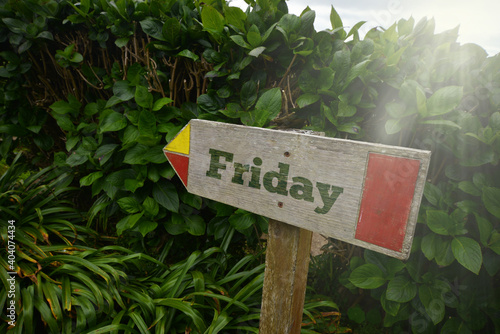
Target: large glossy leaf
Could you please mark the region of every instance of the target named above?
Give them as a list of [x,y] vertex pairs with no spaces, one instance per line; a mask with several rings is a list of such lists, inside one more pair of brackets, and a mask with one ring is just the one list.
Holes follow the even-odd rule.
[[440,89],[435,92],[427,101],[427,112],[428,116],[433,116],[442,115],[450,112],[456,108],[460,103],[462,99],[463,93],[463,87],[459,86],[448,86]]
[[235,229],[239,231],[243,231],[247,229],[252,226],[256,222],[255,215],[249,212],[242,210],[238,210],[236,213],[229,218],[229,222]]
[[245,25],[244,24],[246,20],[247,16],[240,7],[225,7],[224,12],[225,19],[227,24],[232,25],[237,28],[244,33],[245,29]]
[[416,296],[417,292],[417,287],[414,281],[407,277],[400,275],[402,276],[397,276],[393,279],[389,281],[387,288],[386,296],[387,300],[395,301],[396,302],[403,303],[407,302],[411,300]]
[[161,40],[165,40],[165,39],[162,32],[163,28],[163,24],[159,20],[151,18],[147,18],[139,22],[141,26],[141,27],[144,32],[148,35],[157,39]]
[[240,95],[240,99],[242,107],[246,110],[248,110],[257,100],[257,84],[253,81],[251,80],[244,83],[241,88]]
[[140,85],[139,84],[136,88],[134,98],[135,96],[135,100],[138,105],[144,108],[152,108],[153,106],[153,96],[149,91],[147,87]]
[[107,114],[107,115],[102,119],[100,124],[99,131],[101,133],[113,131],[118,131],[126,127],[127,125],[127,121],[125,117],[121,114],[117,112],[113,111],[108,113]]
[[455,257],[459,263],[469,270],[478,275],[481,268],[482,262],[482,254],[480,245],[473,239],[466,237],[461,236],[453,239],[451,245],[452,250]]
[[114,96],[118,97],[119,99],[123,101],[127,101],[133,98],[135,93],[135,89],[134,88],[128,81],[124,80],[122,81],[118,81],[114,83],[113,90]]
[[203,24],[203,28],[209,32],[213,34],[221,33],[224,28],[224,17],[219,13],[217,9],[209,5],[204,5],[201,14],[201,19]]
[[179,206],[179,199],[176,188],[170,182],[164,181],[160,181],[154,185],[152,193],[153,197],[158,203],[158,204],[162,206],[168,210],[174,212],[178,212]]
[[427,210],[426,214],[427,218],[427,224],[430,229],[435,233],[442,235],[450,235],[453,230],[455,225],[453,221],[447,213],[443,211],[433,210]]
[[442,296],[441,292],[437,290],[433,287],[428,285],[421,285],[419,288],[419,298],[425,308],[427,314],[432,320],[434,324],[441,322],[445,314],[445,305]]
[[193,235],[200,236],[205,234],[206,225],[204,220],[202,216],[196,215],[189,215],[191,216],[186,216],[184,217],[188,232]]
[[274,119],[278,115],[281,110],[282,102],[281,92],[280,88],[276,87],[269,90],[265,92],[261,95],[257,101],[255,108],[261,110],[265,110],[267,114],[267,119]]
[[367,289],[374,289],[380,287],[387,281],[382,271],[379,267],[374,264],[369,263],[361,266],[352,271],[351,275],[349,277],[349,281],[356,286],[360,288]]
[[488,211],[495,216],[495,217],[500,218],[500,188],[489,187],[485,187],[484,189],[483,187],[482,199]]

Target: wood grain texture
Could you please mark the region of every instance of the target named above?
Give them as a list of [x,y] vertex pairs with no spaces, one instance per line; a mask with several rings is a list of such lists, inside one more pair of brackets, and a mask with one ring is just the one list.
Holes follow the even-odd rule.
[[[401,259],[406,259],[409,255],[412,240],[430,159],[430,152],[421,150],[323,137],[312,135],[257,128],[200,120],[191,120],[188,188],[189,192],[280,221]],[[369,155],[371,153],[418,160],[419,169],[405,231],[403,244],[400,251],[386,248],[355,238]],[[336,189],[341,189],[331,208],[321,210],[325,205],[320,185],[332,195]],[[213,157],[210,152],[220,152],[231,153]],[[389,189],[379,189],[378,191],[392,191]],[[278,178],[280,174],[287,178]],[[398,202],[390,205],[398,206]],[[263,177],[269,172],[268,178]],[[221,165],[215,165],[214,161]]]
[[312,236],[312,232],[279,221],[269,220],[269,235],[266,253],[266,264],[262,300],[262,306],[259,330],[259,334],[300,334],[306,287]]

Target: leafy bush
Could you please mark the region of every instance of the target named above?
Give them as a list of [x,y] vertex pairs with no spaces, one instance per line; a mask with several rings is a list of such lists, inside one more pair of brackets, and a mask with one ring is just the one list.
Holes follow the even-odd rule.
[[[332,29],[316,32],[313,26],[315,13],[307,7],[299,16],[288,13],[285,1],[259,1],[244,11],[221,1],[83,1],[3,1],[1,5],[0,42],[2,46],[0,73],[0,154],[8,160],[14,150],[23,151],[37,167],[52,163],[59,168],[70,168],[92,201],[84,204],[88,225],[103,233],[119,235],[118,243],[157,256],[171,243],[176,250],[170,263],[190,257],[196,249],[207,249],[225,242],[231,253],[243,239],[255,248],[267,222],[260,217],[188,194],[164,158],[161,148],[192,118],[197,118],[277,128],[309,128],[332,136],[433,150],[433,154],[411,258],[406,263],[335,242],[335,251],[343,257],[344,274],[339,280],[356,294],[358,288],[368,290],[384,311],[384,326],[410,327],[415,333],[498,330],[498,296],[499,248],[500,190],[498,166],[500,151],[500,56],[488,57],[482,48],[474,44],[458,45],[456,29],[435,35],[433,20],[401,20],[387,29],[373,29],[361,40],[358,33],[361,22],[347,32],[333,6],[330,17]],[[357,308],[351,311],[352,319],[361,319]],[[152,315],[143,309],[140,313],[149,319]]]

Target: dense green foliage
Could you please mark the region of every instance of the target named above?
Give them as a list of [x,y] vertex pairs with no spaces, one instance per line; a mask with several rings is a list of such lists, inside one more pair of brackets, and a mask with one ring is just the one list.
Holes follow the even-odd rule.
[[[360,301],[341,309],[355,324],[383,313],[377,324],[418,333],[500,331],[498,279],[500,267],[500,111],[500,56],[489,57],[479,45],[458,45],[456,30],[435,34],[433,20],[401,20],[387,29],[373,29],[361,40],[358,33],[362,21],[347,32],[333,6],[330,17],[332,29],[318,32],[313,28],[315,13],[307,7],[300,16],[289,14],[284,0],[258,0],[245,12],[222,1],[43,0],[1,0],[0,13],[0,155],[8,168],[1,181],[2,239],[7,240],[6,214],[18,223],[18,320],[28,330],[43,323],[50,332],[127,330],[141,332],[256,332],[262,275],[260,234],[266,231],[266,218],[188,194],[163,156],[162,149],[190,119],[197,118],[271,128],[309,128],[332,136],[432,150],[431,165],[410,260],[404,262],[332,241],[338,275],[317,275],[328,272],[316,265],[312,282],[323,282],[329,277],[328,287],[314,286],[337,298],[341,283],[352,292],[347,299]],[[343,332],[337,322],[318,324],[311,310],[336,307],[325,301],[308,304],[304,331]],[[6,288],[7,265],[2,262],[2,282]],[[364,308],[370,299],[376,301],[376,312]],[[17,152],[26,158],[22,163],[15,157]],[[7,247],[1,247],[4,262]],[[78,194],[70,186],[81,186]]]

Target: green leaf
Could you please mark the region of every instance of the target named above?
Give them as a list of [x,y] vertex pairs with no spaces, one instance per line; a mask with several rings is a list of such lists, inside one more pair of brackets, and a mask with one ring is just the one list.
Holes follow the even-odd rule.
[[156,229],[158,225],[157,223],[153,221],[145,220],[146,221],[141,221],[138,226],[138,229],[139,231],[142,235],[144,237],[150,232],[154,231]]
[[452,251],[451,241],[450,239],[446,239],[440,238],[442,240],[436,244],[436,251],[435,260],[438,265],[443,266],[447,266],[451,264],[455,259],[454,255]]
[[382,293],[380,300],[381,304],[383,308],[387,313],[388,314],[395,317],[398,313],[401,307],[401,304],[397,302],[388,300],[386,296],[386,294],[387,290]]
[[132,229],[139,220],[143,215],[144,214],[143,212],[132,215],[129,215],[119,221],[116,225],[117,234],[120,235],[126,230]]
[[94,103],[89,103],[85,106],[84,110],[84,114],[88,116],[91,116],[97,114],[99,111],[99,106],[98,104],[93,102]]
[[239,231],[243,231],[249,228],[254,224],[256,223],[256,219],[255,215],[249,212],[240,209],[238,210],[237,210],[235,214],[231,215],[229,218],[229,222],[235,229]]
[[152,193],[154,198],[158,203],[160,205],[170,211],[174,212],[178,212],[179,206],[179,198],[176,190],[172,183],[163,180],[154,184]]
[[357,109],[356,107],[342,101],[340,101],[338,107],[338,116],[341,117],[350,117],[355,115],[357,111]]
[[97,148],[95,152],[94,158],[97,158],[99,162],[100,166],[101,166],[107,162],[111,157],[114,151],[118,146],[118,144],[106,144]]
[[459,181],[458,187],[459,189],[468,194],[475,196],[479,196],[482,194],[481,190],[476,187],[471,181],[461,181],[460,183]]
[[442,328],[440,334],[472,334],[472,332],[463,321],[457,318],[451,318],[446,321],[446,322]]
[[489,187],[484,187],[482,190],[482,201],[483,201],[486,208],[491,214],[498,218],[500,218],[500,190],[499,188]]
[[389,281],[387,288],[386,296],[387,300],[395,301],[401,303],[409,302],[411,300],[416,296],[417,292],[417,285],[411,280],[405,276],[396,276],[395,278]]
[[198,210],[200,210],[202,205],[202,198],[199,196],[192,194],[188,192],[183,192],[181,195],[181,201],[186,204]]
[[266,47],[262,46],[260,46],[251,50],[248,54],[250,56],[256,57],[256,58],[266,50]]
[[248,31],[246,36],[248,41],[251,46],[251,47],[255,48],[259,46],[261,44],[262,40],[260,32],[258,28],[255,24],[253,24]]
[[330,66],[336,73],[337,74],[335,74],[338,80],[345,78],[351,67],[351,64],[350,53],[349,49],[343,49],[334,53],[334,57],[333,61]]
[[127,125],[127,119],[121,114],[117,112],[113,111],[109,113],[101,120],[99,128],[99,133],[101,133],[113,131],[118,131],[126,127]]
[[305,93],[305,94],[300,95],[296,100],[296,104],[301,108],[303,108],[316,102],[319,101],[320,97],[318,94]]
[[185,216],[184,218],[187,228],[187,232],[191,234],[191,235],[200,236],[205,234],[206,225],[204,220],[201,216],[197,215],[192,215],[190,216]]
[[165,41],[165,39],[163,36],[163,24],[158,20],[150,18],[146,18],[140,22],[141,27],[144,32],[148,35],[153,37],[159,40]]
[[199,60],[199,56],[193,52],[187,49],[181,51],[176,55],[179,56],[180,56],[191,59],[194,61],[198,61]]
[[152,109],[153,111],[157,111],[161,109],[164,106],[173,102],[173,100],[167,97],[163,97],[165,98],[161,98],[155,101]]
[[358,267],[354,270],[352,272],[348,280],[357,287],[364,289],[374,289],[380,287],[387,281],[382,271],[378,266],[374,264],[369,263]]
[[349,69],[348,73],[344,82],[344,89],[355,79],[358,77],[362,76],[366,71],[366,67],[370,64],[370,60],[365,60],[355,65]]
[[426,120],[419,123],[424,124],[428,124],[441,126],[445,126],[454,128],[461,129],[461,126],[460,126],[454,122],[449,120]]
[[165,20],[165,21],[162,28],[162,33],[164,40],[168,43],[173,47],[179,47],[180,42],[181,38],[181,25],[178,18],[174,17],[170,17]]
[[138,131],[139,129],[140,136],[142,136],[150,138],[154,138],[157,132],[156,129],[156,119],[154,114],[150,111],[146,109],[145,109],[143,110],[142,110],[139,116]]
[[453,239],[451,244],[452,248],[453,254],[459,263],[466,268],[476,274],[478,274],[481,268],[482,262],[482,257],[481,248],[479,244],[474,240],[470,238],[461,236]]
[[405,103],[401,102],[390,102],[385,105],[385,108],[388,114],[392,117],[398,119],[406,117],[416,113],[418,111],[414,108],[408,108]]
[[497,112],[492,113],[490,117],[489,123],[488,123],[491,128],[496,131],[500,131],[500,112],[497,111]]
[[113,86],[113,92],[114,96],[118,97],[121,101],[127,101],[133,98],[135,93],[134,88],[129,82],[124,80],[125,81],[117,81]]
[[244,40],[243,36],[239,35],[231,35],[230,38],[234,42],[239,46],[240,46],[246,49],[251,49],[251,46]]
[[80,179],[80,187],[92,185],[95,181],[103,176],[103,172],[101,171],[96,171],[98,172],[94,172]]
[[220,110],[221,113],[230,118],[240,118],[243,114],[242,109],[240,105],[236,103],[227,103],[225,107],[225,109]]
[[445,305],[442,299],[441,293],[437,290],[427,285],[421,285],[419,288],[419,298],[423,305],[425,309],[427,314],[431,319],[434,324],[438,324],[444,318],[445,312]]
[[50,107],[55,113],[60,114],[64,114],[71,113],[75,114],[78,113],[81,107],[81,103],[72,95],[68,95],[68,102],[64,101],[57,101],[53,103]]
[[495,252],[495,253],[500,255],[500,233],[495,230],[493,230],[491,234],[490,239],[488,245],[489,248]]
[[365,313],[362,308],[358,305],[355,306],[350,308],[349,307],[347,314],[349,319],[354,322],[360,324],[364,322],[365,320]]
[[204,5],[201,14],[202,23],[203,25],[203,29],[207,31],[212,34],[217,34],[222,32],[224,28],[224,17],[219,13],[217,9],[209,5]]
[[257,100],[258,95],[257,94],[257,87],[256,83],[252,80],[251,80],[244,83],[241,88],[240,95],[241,106],[242,106],[244,110],[248,110]]
[[439,202],[439,201],[443,196],[441,190],[436,186],[429,182],[426,182],[424,190],[424,196],[431,205],[437,206]]
[[74,167],[82,164],[88,161],[88,155],[83,153],[77,152],[75,151],[67,157],[66,162],[70,167]]
[[184,301],[180,299],[168,298],[155,299],[155,304],[172,308],[176,309],[180,311],[190,318],[193,323],[197,329],[198,332],[203,333],[205,332],[206,326],[204,322],[203,318],[199,312],[195,309],[190,301]]
[[450,235],[450,233],[453,229],[454,225],[455,225],[453,221],[446,212],[442,211],[434,210],[426,210],[427,223],[428,227],[436,234],[445,235]]
[[157,202],[152,198],[148,196],[143,202],[143,207],[146,213],[153,217],[157,215],[159,211],[159,206]]
[[119,199],[118,198],[117,202],[121,209],[131,214],[139,212],[141,209],[141,207],[138,201],[133,197],[123,197]]
[[120,48],[125,47],[127,45],[130,40],[130,38],[128,37],[123,37],[115,40],[115,45]]
[[429,261],[431,261],[435,258],[436,254],[436,243],[439,243],[440,239],[440,237],[433,233],[428,234],[422,238],[421,243],[421,249],[425,256]]
[[[75,137],[71,137],[67,138],[66,143],[66,149],[69,153],[80,141],[80,136],[73,136]],[[62,126],[63,130],[65,130]]]
[[385,130],[388,135],[399,133],[402,129],[402,128],[400,124],[400,119],[388,119],[385,124]]
[[187,226],[183,217],[179,214],[173,213],[170,220],[167,221],[164,226],[167,232],[172,235],[178,235],[183,233],[187,231]]
[[406,265],[402,261],[395,258],[389,257],[383,254],[373,251],[366,249],[364,252],[364,257],[367,263],[371,263],[377,265],[382,271],[384,273],[384,277],[391,279],[397,273],[404,269]]
[[332,30],[343,27],[343,23],[339,15],[332,5],[331,8],[330,17],[330,21],[332,28]]
[[427,101],[427,110],[428,116],[433,116],[442,115],[452,111],[459,105],[462,99],[463,93],[463,87],[459,86],[448,86],[440,89],[433,94]]
[[141,144],[136,144],[136,145],[128,150],[124,157],[123,162],[127,164],[136,165],[134,164],[141,165],[145,164],[148,162],[146,154],[148,152],[149,148],[148,146]]
[[247,16],[240,7],[225,7],[224,10],[225,17],[226,23],[235,27],[244,33],[245,29],[245,24],[247,17]]
[[282,102],[281,91],[279,87],[277,87],[266,91],[258,100],[256,104],[256,109],[265,110],[268,115],[267,119],[272,120],[278,115],[281,110]]
[[149,92],[148,88],[144,86],[139,85],[136,87],[135,96],[135,100],[138,105],[144,108],[152,108],[153,104],[153,95]]
[[480,240],[483,245],[486,246],[488,245],[488,241],[493,231],[493,226],[491,222],[475,213],[475,216],[478,228],[480,235]]

